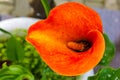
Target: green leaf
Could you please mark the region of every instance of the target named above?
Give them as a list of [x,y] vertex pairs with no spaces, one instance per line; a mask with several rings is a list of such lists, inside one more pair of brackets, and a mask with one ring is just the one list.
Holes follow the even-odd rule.
[[105,52],[103,57],[99,64],[100,65],[104,66],[109,65],[114,56],[115,52],[115,47],[113,43],[112,43],[107,35],[108,34],[103,34],[105,41]]
[[50,9],[50,4],[49,6],[48,0],[41,0],[41,2],[43,6],[47,17],[48,17]]
[[100,69],[98,73],[97,72],[95,76],[91,76],[87,79],[90,80],[120,80],[120,68],[116,69],[111,68],[109,67],[105,67],[107,68]]
[[2,31],[2,32],[7,34],[11,36],[13,35],[9,32],[1,28],[0,27],[0,31]]
[[12,65],[8,67],[6,64],[3,64],[2,69],[0,69],[0,80],[34,80],[34,76],[30,73],[32,72],[30,72],[25,68],[19,65]]
[[6,51],[8,59],[14,62],[18,62],[23,60],[24,56],[24,47],[23,49],[22,44],[19,43],[21,42],[17,41],[14,37],[12,37],[8,39],[7,44],[7,50]]

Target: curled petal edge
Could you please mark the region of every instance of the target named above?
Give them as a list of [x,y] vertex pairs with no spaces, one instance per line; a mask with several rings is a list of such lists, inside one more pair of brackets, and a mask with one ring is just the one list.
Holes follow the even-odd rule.
[[[50,68],[57,73],[65,76],[74,76],[81,75],[93,68],[99,63],[103,56],[105,49],[105,43],[103,35],[100,31],[96,30],[91,30],[91,32],[90,30],[86,36],[86,39],[90,41],[92,44],[92,45],[87,51],[81,52],[75,52],[67,48],[63,43],[59,42],[55,39],[50,39],[52,38],[44,34],[39,35],[39,32],[33,32],[26,37],[28,38],[26,38],[28,42],[32,43],[38,51],[41,57]],[[38,33],[38,35],[36,34]]]

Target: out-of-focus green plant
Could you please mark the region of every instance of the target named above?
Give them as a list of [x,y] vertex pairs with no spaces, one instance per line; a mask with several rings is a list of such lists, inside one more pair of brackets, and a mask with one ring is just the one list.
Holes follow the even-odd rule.
[[22,66],[18,65],[14,65],[8,66],[4,63],[2,67],[2,69],[0,69],[0,80],[34,80],[34,77],[29,70]]
[[8,59],[15,62],[21,62],[19,61],[23,60],[24,56],[24,50],[22,46],[22,44],[19,44],[21,43],[17,41],[13,35],[9,32],[1,28],[0,29],[1,31],[9,35],[10,35],[10,37],[7,41],[6,46],[7,44],[6,48],[7,50],[6,51]]
[[118,69],[114,69],[109,67],[105,67],[105,68],[100,69],[96,75],[95,73],[95,75],[88,78],[88,80],[120,80],[120,68]]

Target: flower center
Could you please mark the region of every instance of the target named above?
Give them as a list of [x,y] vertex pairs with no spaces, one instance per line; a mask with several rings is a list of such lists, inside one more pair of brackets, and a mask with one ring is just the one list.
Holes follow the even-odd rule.
[[72,42],[72,41],[67,43],[67,47],[72,50],[78,52],[83,52],[87,50],[91,47],[91,43],[90,42],[85,40],[80,40],[82,41]]

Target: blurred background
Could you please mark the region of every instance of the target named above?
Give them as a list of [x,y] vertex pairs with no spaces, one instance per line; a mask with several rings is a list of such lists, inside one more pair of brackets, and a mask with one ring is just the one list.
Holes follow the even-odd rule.
[[[52,8],[57,5],[62,4],[62,3],[70,1],[81,2],[81,3],[86,5],[92,8],[97,11],[100,15],[102,20],[105,33],[107,33],[111,40],[112,40],[116,47],[116,54],[110,65],[115,68],[120,67],[120,30],[119,32],[120,28],[120,0],[48,0],[51,7]],[[41,0],[0,0],[0,20],[2,20],[14,17],[31,17],[43,19],[46,18],[44,10],[42,5],[40,1]],[[98,68],[97,66],[96,69]]]
[[[40,2],[40,0],[0,0],[0,14],[2,14],[14,16],[32,16],[37,17],[44,18],[45,15],[44,14],[43,8]],[[120,10],[120,0],[48,0],[52,8],[53,7],[56,5],[58,5],[65,2],[72,1],[80,2],[90,7],[95,8],[105,9],[112,10]]]

